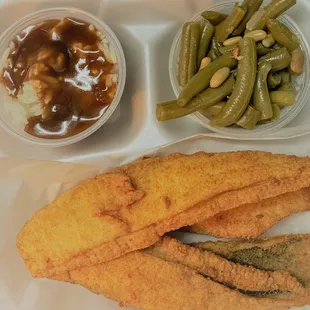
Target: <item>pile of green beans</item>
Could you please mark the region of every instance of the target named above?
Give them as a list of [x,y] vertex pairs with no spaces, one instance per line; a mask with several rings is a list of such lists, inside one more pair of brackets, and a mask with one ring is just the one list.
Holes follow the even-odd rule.
[[201,14],[203,18],[201,22],[188,22],[183,25],[178,67],[178,80],[181,91],[177,100],[158,104],[156,113],[158,121],[165,121],[185,116],[196,112],[200,112],[209,118],[211,125],[224,127],[237,126],[247,129],[252,129],[259,125],[279,119],[283,107],[294,105],[296,101],[296,91],[291,81],[292,76],[297,76],[302,74],[304,70],[305,55],[300,45],[299,38],[277,19],[283,13],[296,4],[296,0],[272,0],[267,6],[263,7],[263,0],[245,0],[241,5],[236,3],[229,15],[213,11],[205,11]]

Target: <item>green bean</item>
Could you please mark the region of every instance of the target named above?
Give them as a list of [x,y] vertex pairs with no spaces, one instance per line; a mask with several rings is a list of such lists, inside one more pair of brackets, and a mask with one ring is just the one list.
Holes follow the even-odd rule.
[[182,88],[183,87],[187,84],[188,80],[188,67],[189,63],[190,45],[190,23],[185,23],[183,26],[182,32],[182,36],[180,54],[179,58],[178,77],[179,84]]
[[273,37],[279,45],[286,47],[290,53],[299,48],[300,44],[299,40],[297,36],[291,32],[289,28],[277,20],[275,19],[268,19],[267,22],[267,26]]
[[291,59],[291,57],[286,48],[285,47],[278,50],[277,50],[264,56],[260,58],[259,63],[263,62],[264,61],[270,62],[272,65],[272,72],[276,72],[282,70],[286,68],[290,65]]
[[190,26],[190,52],[189,57],[188,74],[188,78],[189,80],[194,76],[198,69],[197,68],[197,59],[199,46],[200,40],[200,33],[201,29],[200,24],[199,22],[192,22]]
[[215,34],[216,39],[220,42],[222,43],[223,42],[230,36],[240,23],[244,17],[247,11],[245,8],[241,7],[236,3],[233,9],[231,14],[220,24],[216,27]]
[[292,83],[288,82],[286,82],[282,84],[278,89],[279,90],[291,92],[295,94],[296,95],[297,93],[295,88]]
[[233,75],[236,80],[238,73],[238,69],[237,68],[233,70],[232,69],[231,74],[233,74]]
[[216,104],[225,98],[231,93],[234,86],[235,81],[232,75],[218,88],[214,89],[209,88],[204,91],[190,101],[186,107],[180,107],[177,103],[177,101],[173,101],[171,102],[158,104],[156,112],[157,118],[160,121],[165,121],[182,117],[188,115],[197,111],[203,108],[209,107]]
[[197,64],[197,70],[199,69],[202,59],[205,58],[209,50],[210,45],[215,29],[214,27],[210,22],[206,20],[202,32],[199,46]]
[[296,95],[297,93],[295,88],[291,83],[286,81],[275,91],[270,93],[270,98],[271,96],[272,103],[277,104],[281,106],[290,106],[295,104],[296,99]]
[[237,60],[232,58],[228,53],[218,58],[208,65],[208,66],[201,70],[195,75],[193,77],[182,91],[178,99],[178,104],[183,107],[187,105],[190,100],[198,94],[210,86],[210,82],[213,75],[220,69],[224,67],[228,67],[233,70],[237,65]]
[[251,130],[252,129],[256,126],[259,121],[261,117],[261,113],[251,106],[249,106],[244,114],[241,118],[237,123],[238,126]]
[[264,8],[262,8],[255,13],[250,20],[247,25],[247,29],[250,30],[260,30],[265,28],[268,19],[272,18],[276,18],[282,14],[290,8],[296,4],[296,0],[273,0],[269,5]]
[[274,104],[276,104],[283,107],[286,106],[290,106],[294,105],[296,101],[296,94],[290,91],[281,90],[277,90],[270,93],[271,102]]
[[257,66],[257,59],[256,46],[255,41],[251,38],[244,38],[243,40],[239,41],[238,45],[240,50],[240,58],[238,66],[238,72],[236,84],[234,88],[233,92],[223,110],[216,116],[212,119],[211,124],[217,126],[229,126],[234,124],[241,118],[248,106],[251,99],[255,83],[256,78]]
[[255,13],[257,11],[258,11],[262,4],[263,0],[244,0],[243,4],[241,5],[244,6],[247,10],[247,12],[243,19],[239,25],[235,30],[233,33],[233,36],[236,36],[243,35],[246,28],[246,26],[248,22]]
[[235,45],[228,46],[224,46],[219,48],[220,53],[223,55],[227,53],[231,53],[234,49],[238,48],[238,44],[233,44]]
[[213,26],[216,26],[222,22],[228,17],[226,16],[228,15],[217,12],[211,11],[204,11],[201,15],[204,19],[208,20]]
[[271,120],[272,121],[278,120],[280,118],[281,112],[280,107],[276,104],[272,104],[273,114],[273,116]]
[[291,81],[291,76],[289,72],[285,71],[280,71],[279,74],[281,77],[281,85],[285,83],[290,83]]
[[[222,85],[217,88],[209,88],[204,91],[198,95],[197,94],[198,99],[199,97],[203,103],[203,107],[210,106],[215,104],[219,102],[231,94],[235,84],[235,80],[233,76],[234,75],[230,75]],[[216,92],[212,90],[217,90]]]
[[278,50],[282,48],[282,46],[281,46],[277,43],[275,43],[272,48],[275,50]]
[[268,88],[267,79],[268,75],[272,68],[272,66],[270,62],[262,62],[258,67],[258,69],[256,81],[253,94],[253,101],[255,109],[259,111],[261,114],[261,120],[263,120],[270,119],[273,115],[273,114],[269,92]]
[[199,112],[206,116],[214,116],[220,113],[226,103],[225,101],[221,101],[215,105],[209,107],[205,107],[200,109]]
[[223,45],[217,41],[215,37],[213,37],[211,42],[211,46],[210,50],[208,54],[208,58],[209,57],[213,60],[214,60],[222,55],[219,49],[223,47]]
[[258,42],[257,45],[257,55],[259,56],[263,56],[267,54],[276,51],[272,48],[267,48],[264,46],[263,46],[262,42]]
[[268,75],[268,79],[267,80],[268,84],[268,88],[270,89],[274,89],[278,87],[278,85],[279,87],[282,81],[282,79],[281,75],[280,75],[276,73],[272,74],[272,73]]
[[208,54],[207,55],[208,58],[211,58],[212,62],[213,61],[218,58],[216,54],[214,48],[213,50],[212,46]]

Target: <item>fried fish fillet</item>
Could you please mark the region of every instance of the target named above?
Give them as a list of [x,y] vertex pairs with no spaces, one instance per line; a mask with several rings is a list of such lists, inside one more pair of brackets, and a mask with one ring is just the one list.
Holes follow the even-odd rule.
[[111,299],[115,300],[122,306],[132,306],[148,310],[156,310],[160,309],[171,310],[228,310],[264,310],[287,309],[294,306],[302,306],[306,304],[302,299],[298,300],[263,298],[251,297],[230,289],[209,279],[202,276],[192,269],[186,266],[172,262],[169,262],[145,253],[142,250],[125,255],[122,257],[106,263],[70,271],[65,274],[54,276],[54,279],[65,281],[81,285],[96,294],[102,294]]
[[83,182],[37,212],[22,228],[17,238],[17,247],[33,277],[48,277],[81,267],[102,263],[119,257],[134,250],[146,248],[158,241],[167,232],[199,222],[220,212],[249,203],[257,203],[265,199],[310,186],[310,159],[283,155],[274,155],[262,152],[237,152],[213,154],[199,153],[191,155],[174,154],[164,158],[153,158],[139,161]]
[[166,237],[150,248],[145,250],[146,253],[165,260],[185,265],[195,270],[201,274],[209,277],[215,281],[243,291],[255,293],[261,292],[261,294],[271,292],[289,292],[297,296],[308,297],[310,303],[310,298],[309,290],[305,289],[301,283],[287,272],[283,271],[263,271],[249,266],[245,266],[231,262],[207,250],[202,251],[198,248],[193,247],[183,244],[175,239]]
[[267,199],[261,203],[244,205],[237,208],[222,212],[201,222],[186,228],[185,230],[194,233],[211,235],[220,238],[255,238],[264,233],[274,225],[286,217],[294,213],[306,211],[310,211],[310,187],[291,193],[287,193],[273,198]]
[[299,280],[306,288],[310,288],[310,234],[300,234],[298,235],[287,235],[263,239],[222,242],[208,242],[195,244],[199,249],[204,250],[211,251],[233,262],[245,265],[250,265],[258,269],[271,271],[276,270],[281,270],[286,271]]

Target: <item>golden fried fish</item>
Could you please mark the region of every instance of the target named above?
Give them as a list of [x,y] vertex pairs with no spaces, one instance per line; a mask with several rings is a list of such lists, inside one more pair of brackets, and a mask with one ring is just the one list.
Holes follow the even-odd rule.
[[310,234],[301,234],[293,235],[288,235],[252,240],[246,240],[223,242],[208,242],[195,244],[199,249],[204,250],[211,251],[231,261],[244,265],[250,265],[261,270],[281,270],[289,272],[293,276],[297,278],[306,288],[310,288]]
[[201,234],[211,235],[220,238],[255,238],[264,233],[274,225],[286,217],[294,213],[306,211],[310,210],[310,187],[291,193],[287,193],[273,198],[267,199],[257,204],[248,204],[229,210],[220,213],[201,222],[185,228],[186,231]]
[[38,211],[22,228],[17,239],[17,247],[33,277],[48,277],[81,267],[102,263],[119,257],[127,253],[148,247],[160,240],[161,236],[170,231],[199,222],[220,212],[250,203],[254,203],[289,192],[293,192],[310,186],[310,159],[283,155],[273,155],[268,152],[243,152],[210,154],[202,153],[191,155],[174,154],[167,157],[142,160],[101,175],[81,183]]

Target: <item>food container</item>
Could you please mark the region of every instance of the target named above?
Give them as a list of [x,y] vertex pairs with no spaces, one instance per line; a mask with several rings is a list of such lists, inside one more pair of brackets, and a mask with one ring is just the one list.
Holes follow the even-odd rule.
[[[0,56],[4,54],[13,38],[28,26],[39,24],[47,20],[54,19],[61,19],[65,17],[69,17],[85,21],[90,24],[94,25],[96,29],[105,35],[110,45],[115,50],[118,67],[118,84],[115,96],[112,102],[104,113],[97,122],[87,129],[73,136],[61,139],[48,139],[36,137],[31,135],[26,132],[19,126],[14,125],[11,117],[4,108],[4,104],[0,104],[0,125],[10,134],[24,141],[33,145],[45,147],[58,147],[72,144],[82,140],[96,131],[109,119],[121,100],[126,80],[126,66],[125,59],[122,47],[114,32],[102,21],[95,16],[87,12],[74,8],[49,8],[51,9],[42,10],[28,15],[15,23],[2,34],[0,38]],[[2,100],[7,96],[7,92],[3,85],[0,86],[0,97]]]
[[[293,33],[297,34],[300,40],[302,49],[305,53],[305,69],[302,75],[293,79],[292,81],[297,90],[297,100],[295,105],[290,107],[286,107],[281,110],[281,115],[279,119],[273,122],[255,127],[253,130],[248,130],[234,126],[226,128],[211,126],[208,118],[199,112],[193,113],[190,117],[209,130],[228,137],[241,138],[249,138],[270,134],[284,127],[296,117],[309,102],[310,94],[310,61],[309,46],[305,37],[297,25],[296,22],[286,15],[277,18],[288,27]],[[181,91],[177,78],[178,62],[182,31],[182,26],[176,35],[171,48],[169,60],[169,74],[174,93],[178,97]],[[234,5],[235,1],[226,2],[207,7],[204,10],[216,11],[224,13],[230,13]],[[201,16],[202,11],[196,14],[188,21],[199,21],[203,19]]]

